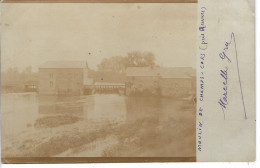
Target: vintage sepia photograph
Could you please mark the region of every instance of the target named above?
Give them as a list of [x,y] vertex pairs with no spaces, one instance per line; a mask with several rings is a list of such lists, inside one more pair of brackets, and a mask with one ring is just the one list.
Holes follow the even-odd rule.
[[196,161],[196,45],[197,3],[173,3],[169,4],[129,3],[106,4],[98,3],[44,4],[38,3],[34,4],[26,3],[24,4],[2,4],[1,47],[1,94],[2,160],[10,158],[35,158],[64,157],[83,158],[100,157],[104,158],[117,157],[153,157],[182,158],[182,161]]

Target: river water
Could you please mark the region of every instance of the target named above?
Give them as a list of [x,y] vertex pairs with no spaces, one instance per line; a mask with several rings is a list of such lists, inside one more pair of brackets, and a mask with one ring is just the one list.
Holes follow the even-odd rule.
[[196,117],[195,107],[191,101],[178,100],[170,98],[146,97],[129,97],[112,94],[99,94],[95,95],[71,97],[41,96],[35,93],[13,93],[11,94],[2,94],[1,108],[2,116],[2,155],[5,157],[47,157],[51,156],[62,157],[120,157],[188,157],[195,157],[196,154],[195,149],[196,139],[195,135],[196,129],[195,127]]

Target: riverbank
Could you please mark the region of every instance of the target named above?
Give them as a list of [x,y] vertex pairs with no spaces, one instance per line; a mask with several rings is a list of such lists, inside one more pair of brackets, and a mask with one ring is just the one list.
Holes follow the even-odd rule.
[[4,157],[47,157],[51,156],[64,157],[86,157],[93,156],[98,157],[102,156],[107,157],[159,157],[195,157],[195,147],[196,139],[195,134],[196,110],[193,105],[184,101],[170,99],[156,98],[135,98],[116,95],[93,95],[87,96],[66,98],[48,97],[40,97],[36,94],[16,95],[18,94],[1,96],[3,100],[2,115],[3,113],[2,134],[2,153]]

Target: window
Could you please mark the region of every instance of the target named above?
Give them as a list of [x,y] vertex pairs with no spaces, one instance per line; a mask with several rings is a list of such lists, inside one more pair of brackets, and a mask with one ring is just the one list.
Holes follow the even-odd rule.
[[53,87],[53,83],[54,82],[50,81],[50,87]]

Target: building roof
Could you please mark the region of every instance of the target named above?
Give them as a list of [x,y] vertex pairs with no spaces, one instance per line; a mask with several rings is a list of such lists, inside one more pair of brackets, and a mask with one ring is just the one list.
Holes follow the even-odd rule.
[[27,80],[29,81],[25,81],[24,84],[27,85],[34,84],[38,84],[38,80]]
[[92,85],[94,82],[95,81],[91,78],[87,78],[84,82],[84,85]]
[[87,62],[81,61],[48,61],[46,62],[39,67],[40,68],[87,68]]
[[89,78],[93,78],[95,82],[100,82],[117,83],[124,83],[125,81],[125,73],[121,73],[110,71],[99,71],[89,70],[88,72],[88,76]]
[[160,68],[158,67],[152,67],[154,68],[150,67],[128,67],[126,70],[126,76],[160,76]]
[[194,75],[195,70],[190,67],[169,67],[171,68],[163,67],[130,67],[126,69],[126,76],[145,76],[149,77],[154,76],[158,76],[162,78],[189,78]]
[[96,87],[97,85],[100,86],[123,86],[126,84],[124,83],[117,83],[103,82],[95,82]]
[[161,74],[161,78],[190,78],[191,76],[192,68],[190,67],[174,67],[170,68],[160,68]]

